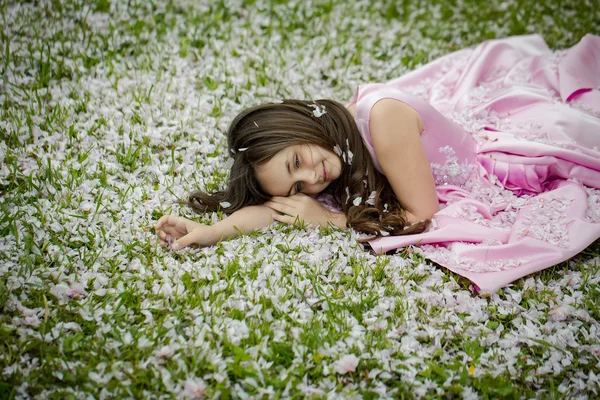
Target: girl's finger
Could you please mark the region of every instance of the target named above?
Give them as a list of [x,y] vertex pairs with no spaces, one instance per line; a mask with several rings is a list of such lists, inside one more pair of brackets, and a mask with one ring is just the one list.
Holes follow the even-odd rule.
[[294,204],[295,201],[294,196],[289,197],[275,196],[271,198],[271,201],[279,204],[288,205]]
[[297,218],[286,215],[273,214],[272,216],[273,220],[287,224],[294,224],[296,219]]
[[170,225],[167,225],[163,226],[162,231],[164,231],[166,234],[179,236],[186,233],[185,228],[184,229],[182,233],[182,231],[178,226],[169,224]]
[[268,201],[264,203],[264,205],[270,208],[275,210],[280,207],[280,204],[272,201]]
[[161,217],[160,217],[155,227],[155,230],[159,230],[165,223],[167,221],[168,217],[169,216],[165,215]]
[[160,229],[166,226],[174,226],[178,224],[181,218],[173,215],[165,215],[160,218],[156,226],[156,229]]
[[272,208],[279,206],[277,205],[281,205],[283,204],[278,201],[272,199],[264,203],[265,206]]
[[288,214],[289,210],[290,212],[290,207],[286,205],[278,203],[268,202],[264,204],[273,210],[284,214]]
[[288,223],[285,221],[285,217],[288,217],[283,215],[277,214],[273,214],[272,217],[273,220],[276,221],[284,223]]
[[201,238],[199,235],[202,234],[198,231],[193,231],[183,236],[178,239],[173,241],[171,244],[171,248],[174,250],[179,250],[184,248],[192,244],[197,243],[198,243]]

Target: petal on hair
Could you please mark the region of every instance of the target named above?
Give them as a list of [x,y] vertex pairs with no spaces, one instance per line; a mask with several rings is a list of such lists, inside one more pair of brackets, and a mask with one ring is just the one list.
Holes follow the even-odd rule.
[[307,106],[314,108],[313,113],[314,116],[318,118],[325,114],[326,114],[325,107],[325,105],[320,106],[322,107],[322,108],[317,104],[310,104]]
[[358,197],[353,200],[353,204],[354,206],[358,206],[360,205],[362,201],[362,197]]
[[341,156],[342,155],[342,151],[339,145],[336,144],[333,149],[334,152],[337,156]]
[[222,208],[229,208],[231,205],[232,204],[226,201],[223,201],[219,203]]
[[239,148],[238,150],[239,152],[243,152],[247,150],[249,148],[247,147],[243,148]]
[[372,191],[369,196],[369,197],[366,202],[366,204],[373,205],[374,207],[375,203],[376,191]]

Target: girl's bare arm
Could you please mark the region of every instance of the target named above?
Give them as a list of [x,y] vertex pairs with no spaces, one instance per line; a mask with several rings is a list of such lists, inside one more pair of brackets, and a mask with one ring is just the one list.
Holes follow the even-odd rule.
[[247,206],[235,212],[228,217],[211,226],[214,232],[215,237],[217,238],[215,242],[251,232],[255,230],[267,227],[272,221],[273,210],[266,206],[262,205],[257,205],[253,206]]
[[273,210],[263,205],[245,207],[231,214],[228,218],[224,219],[213,225],[206,225],[181,217],[170,215],[165,215],[159,219],[155,228],[161,246],[165,247],[170,243],[173,250],[178,250],[192,244],[203,246],[210,246],[215,244],[221,240],[226,239],[250,232],[268,226],[272,220],[272,216]]
[[[192,244],[203,246],[211,246],[220,241],[244,234],[266,227],[274,220],[294,225],[297,217],[309,224],[326,226],[330,223],[343,228],[346,226],[346,215],[341,212],[330,212],[309,196],[302,195],[304,201],[300,201],[300,206],[306,206],[307,199],[313,202],[312,207],[298,207],[298,195],[283,199],[287,200],[296,196],[294,207],[285,210],[293,216],[278,213],[278,206],[269,207],[265,205],[247,206],[233,213],[228,217],[211,226],[192,221],[182,217],[167,215],[160,218],[156,226],[156,230],[160,245],[165,247],[170,243],[173,250],[178,250]],[[315,203],[323,209],[316,212],[320,218],[315,222]]]
[[433,176],[425,150],[420,138],[420,118],[416,111],[404,103],[391,99],[382,99],[372,107],[370,125],[373,143],[378,160],[397,197],[407,208],[406,216],[409,222],[417,222],[421,220],[428,219],[439,210],[439,205]]

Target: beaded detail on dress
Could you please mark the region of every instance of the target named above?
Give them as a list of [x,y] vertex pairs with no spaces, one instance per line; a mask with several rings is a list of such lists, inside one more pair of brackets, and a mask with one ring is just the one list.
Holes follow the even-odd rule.
[[587,206],[588,206],[584,220],[591,223],[600,223],[600,190],[592,188],[586,188],[587,196],[588,194],[587,201]]
[[565,248],[569,248],[569,239],[566,225],[568,220],[566,215],[567,207],[572,203],[572,199],[568,199],[557,196],[547,196],[542,195],[531,198],[525,205],[531,207],[523,211],[522,220],[524,227],[520,228],[517,233],[518,238],[527,236],[544,241],[553,245]]
[[468,181],[465,186],[470,192],[473,198],[482,203],[499,209],[490,219],[486,219],[484,223],[481,219],[482,217],[480,213],[474,214],[470,211],[465,214],[466,220],[486,226],[505,230],[509,230],[514,224],[517,218],[517,214],[526,203],[530,196],[526,195],[518,196],[513,192],[502,187],[502,185],[494,175],[488,176],[490,184],[483,184],[478,180]]
[[[576,100],[574,100],[569,102],[569,103],[571,107],[572,108],[576,109],[589,115],[600,119],[600,112],[589,106]],[[600,90],[600,88],[599,88],[595,90]]]
[[448,184],[460,186],[467,180],[473,169],[473,165],[466,163],[459,163],[456,153],[452,147],[448,146],[444,146],[439,149],[440,153],[446,156],[446,161],[443,165],[435,163],[430,164],[436,185],[448,185]]
[[[527,195],[517,196],[512,191],[504,189],[496,177],[492,175],[489,179],[489,184],[483,184],[479,179],[469,180],[463,187],[469,190],[474,200],[494,208],[498,209],[493,215],[485,216],[473,205],[463,205],[455,209],[451,216],[483,226],[510,231],[519,217],[524,226],[519,229],[517,236],[521,238],[527,236],[564,248],[570,246],[566,228],[567,216],[567,209],[572,200],[557,196],[531,196]],[[471,259],[463,255],[459,257],[452,250],[440,245],[421,245],[419,251],[426,257],[448,266],[465,271],[482,272],[494,272],[506,270],[520,266],[521,262],[515,259],[489,260],[484,261]],[[600,222],[600,190],[587,188],[588,194],[588,212],[586,218],[588,222]],[[469,246],[491,248],[504,245],[499,241],[484,240],[480,243],[468,243]],[[435,230],[437,225],[434,215],[430,230]],[[448,202],[443,207],[444,209],[455,202]]]
[[447,248],[441,246],[429,245],[422,245],[414,249],[416,252],[439,263],[449,267],[467,271],[478,272],[493,272],[511,269],[521,265],[521,261],[516,259],[488,260],[482,261],[469,258],[463,255],[459,256]]

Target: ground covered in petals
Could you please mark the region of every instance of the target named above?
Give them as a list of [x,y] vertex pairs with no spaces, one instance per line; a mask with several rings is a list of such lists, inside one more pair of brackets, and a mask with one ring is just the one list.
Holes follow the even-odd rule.
[[[299,229],[277,226],[209,248],[174,252],[158,247],[153,227],[160,215],[171,213],[192,217],[192,212],[177,203],[195,188],[214,189],[224,187],[230,159],[226,151],[225,129],[233,116],[247,106],[282,98],[348,100],[358,84],[391,79],[449,52],[492,38],[539,32],[555,50],[575,44],[587,32],[600,32],[600,6],[593,0],[563,1],[559,12],[553,0],[488,2],[469,0],[451,1],[169,0],[41,0],[33,2],[0,1],[0,398],[228,398],[294,398],[598,397],[600,393],[600,245],[594,244],[576,258],[521,280],[491,296],[473,295],[467,281],[422,259],[410,249],[379,257],[363,251],[352,232],[333,229]],[[223,216],[216,213],[193,217],[210,224]]]

